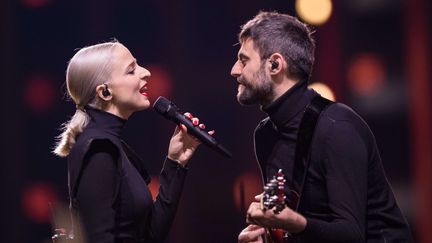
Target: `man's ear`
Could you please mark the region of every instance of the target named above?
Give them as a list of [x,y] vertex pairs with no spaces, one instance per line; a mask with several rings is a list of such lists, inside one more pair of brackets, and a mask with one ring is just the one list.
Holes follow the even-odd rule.
[[96,88],[96,92],[98,97],[103,100],[106,101],[110,101],[112,99],[112,95],[110,90],[109,89],[107,84],[105,82],[104,84],[98,85]]
[[270,72],[271,75],[275,75],[278,74],[287,68],[287,65],[283,56],[279,53],[273,53],[269,58],[269,63],[267,64],[269,68]]

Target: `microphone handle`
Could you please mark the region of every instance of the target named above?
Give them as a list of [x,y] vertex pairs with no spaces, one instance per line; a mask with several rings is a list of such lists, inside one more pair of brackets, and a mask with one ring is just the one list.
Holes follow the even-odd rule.
[[226,148],[222,145],[217,142],[214,138],[205,131],[200,129],[199,127],[194,126],[190,119],[187,118],[183,115],[177,112],[174,113],[175,119],[172,119],[175,123],[179,124],[181,123],[187,127],[187,131],[198,139],[206,145],[211,148],[228,158],[231,158],[232,156],[231,152]]

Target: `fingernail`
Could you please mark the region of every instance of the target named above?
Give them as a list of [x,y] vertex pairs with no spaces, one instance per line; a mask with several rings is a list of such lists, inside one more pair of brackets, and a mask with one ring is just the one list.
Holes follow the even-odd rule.
[[193,125],[196,125],[194,126],[198,125],[198,119],[196,118],[192,118],[192,121]]
[[186,131],[186,129],[184,125],[183,124],[179,124],[181,125],[178,125],[179,129],[184,132]]
[[200,124],[199,126],[201,129],[205,129],[205,125],[204,124]]
[[183,114],[190,119],[194,118],[193,117],[193,115],[191,113],[187,112]]

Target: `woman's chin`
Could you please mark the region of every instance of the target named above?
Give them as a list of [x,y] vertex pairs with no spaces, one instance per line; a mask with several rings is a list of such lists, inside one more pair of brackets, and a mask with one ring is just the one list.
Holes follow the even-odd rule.
[[146,101],[142,103],[139,107],[139,109],[140,111],[149,109],[151,105],[149,100],[146,100]]

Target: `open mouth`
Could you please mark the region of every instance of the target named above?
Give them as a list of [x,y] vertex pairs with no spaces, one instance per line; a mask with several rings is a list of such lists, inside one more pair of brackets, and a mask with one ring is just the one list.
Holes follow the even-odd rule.
[[147,84],[143,86],[139,91],[142,95],[147,96],[148,96],[147,89]]

